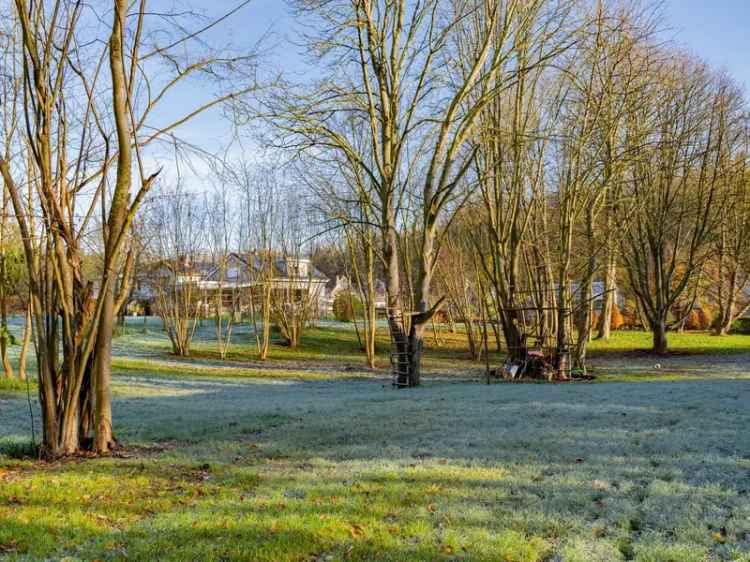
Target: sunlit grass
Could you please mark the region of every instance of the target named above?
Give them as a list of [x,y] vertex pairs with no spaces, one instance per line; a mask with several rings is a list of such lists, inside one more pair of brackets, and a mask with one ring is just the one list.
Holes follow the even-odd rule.
[[[668,332],[669,351],[673,353],[703,354],[712,353],[722,354],[743,353],[750,353],[750,335],[733,335],[717,336],[708,332],[686,331],[684,332]],[[592,353],[647,351],[652,348],[652,336],[651,332],[639,331],[621,330],[613,332],[609,341],[599,340],[593,340],[589,347]]]
[[[679,561],[746,560],[750,541],[750,444],[747,382],[734,381],[588,385],[496,385],[431,383],[416,391],[395,391],[369,380],[298,382],[245,379],[122,377],[116,378],[115,429],[131,458],[39,465],[12,460],[0,461],[0,548],[10,559],[251,560],[376,560],[581,561],[600,560]],[[21,439],[26,425],[0,409],[0,433],[9,430]],[[20,414],[23,402],[10,404]]]
[[[256,361],[252,335],[239,329],[229,362],[218,359],[208,326],[201,329],[193,358],[174,358],[165,335],[152,325],[146,335],[134,325],[115,341],[113,392],[115,433],[125,446],[124,457],[46,464],[14,459],[30,449],[31,421],[23,387],[0,391],[0,558],[12,560],[76,560],[425,561],[592,562],[635,560],[641,562],[750,562],[750,388],[744,379],[750,375],[749,336],[671,335],[675,354],[660,358],[647,353],[650,334],[617,331],[609,342],[592,342],[592,362],[600,384],[479,384],[484,364],[469,361],[463,334],[441,330],[438,346],[428,331],[425,386],[396,392],[388,383],[386,334],[380,334],[380,371],[368,372],[351,326],[325,326],[308,330],[298,351],[274,343],[269,361]],[[651,382],[647,384],[619,384],[611,381]]]

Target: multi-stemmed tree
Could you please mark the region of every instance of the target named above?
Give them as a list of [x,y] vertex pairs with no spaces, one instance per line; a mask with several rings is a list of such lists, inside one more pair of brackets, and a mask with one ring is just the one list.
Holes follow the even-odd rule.
[[[570,41],[569,18],[572,2],[473,0],[469,2],[350,0],[325,1],[299,0],[296,5],[309,18],[313,13],[321,29],[307,37],[312,50],[326,70],[314,88],[290,99],[288,90],[276,99],[271,112],[283,146],[310,151],[335,150],[349,166],[359,169],[372,187],[385,274],[390,326],[398,348],[399,385],[419,385],[421,351],[425,327],[444,300],[433,296],[433,278],[447,217],[460,206],[476,151],[474,139],[483,109],[492,103],[499,92],[512,86],[527,68],[518,64],[517,54],[525,43],[530,51],[553,36],[556,41],[528,62],[532,65],[544,63]],[[402,298],[398,232],[406,193],[411,195],[416,247],[413,269],[409,270],[415,310],[407,310]],[[366,143],[351,136],[353,120],[366,130]]]
[[[22,127],[15,127],[0,151],[0,170],[23,242],[29,285],[29,306],[33,317],[43,432],[43,451],[50,456],[73,453],[87,444],[90,433],[94,449],[105,453],[114,443],[109,392],[112,332],[117,311],[133,259],[127,258],[131,225],[159,170],[146,164],[144,150],[199,113],[238,97],[254,87],[254,57],[230,55],[206,48],[203,35],[226,18],[222,16],[196,30],[187,30],[179,14],[152,13],[146,1],[113,0],[106,15],[95,13],[95,7],[80,2],[15,0],[7,9],[17,47],[4,54],[14,92],[4,103],[15,104]],[[169,123],[154,122],[155,109],[187,80],[201,76],[216,81],[219,93],[197,103]],[[102,248],[101,270],[96,277],[88,276],[83,266],[88,247]]]

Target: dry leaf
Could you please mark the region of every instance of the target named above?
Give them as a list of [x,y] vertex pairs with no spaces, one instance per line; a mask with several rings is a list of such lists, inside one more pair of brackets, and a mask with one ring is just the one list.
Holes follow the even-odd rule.
[[429,512],[434,513],[437,511],[437,507],[434,503],[430,503],[429,505],[428,503],[427,509]]
[[364,528],[361,526],[357,524],[352,524],[350,530],[351,537],[356,539],[360,538],[364,536]]
[[450,555],[454,554],[454,548],[450,545],[444,545],[441,550],[442,550],[443,553]]

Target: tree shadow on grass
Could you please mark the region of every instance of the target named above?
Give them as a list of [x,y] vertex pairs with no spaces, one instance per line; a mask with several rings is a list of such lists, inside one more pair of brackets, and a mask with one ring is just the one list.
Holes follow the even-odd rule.
[[[115,401],[119,431],[130,440],[178,439],[183,445],[147,459],[98,460],[20,479],[13,486],[25,486],[23,494],[0,490],[0,516],[10,529],[48,509],[58,525],[54,551],[44,550],[44,556],[67,554],[87,559],[236,560],[541,560],[557,554],[564,559],[597,560],[647,559],[702,560],[741,551],[750,520],[750,439],[748,435],[750,383],[738,381],[568,386],[435,384],[417,390],[390,391],[375,383],[362,381],[246,385],[222,381],[147,382],[145,395]],[[68,482],[77,493],[65,499],[41,490]],[[10,503],[11,492],[22,503]]]

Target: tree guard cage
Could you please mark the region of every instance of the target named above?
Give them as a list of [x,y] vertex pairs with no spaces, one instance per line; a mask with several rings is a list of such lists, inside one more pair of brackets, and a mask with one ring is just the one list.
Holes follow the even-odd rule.
[[410,376],[410,366],[409,339],[408,335],[410,330],[411,317],[417,313],[405,312],[401,309],[387,308],[387,314],[389,327],[390,341],[390,359],[392,378],[392,385],[397,388],[412,386],[412,380]]
[[[504,364],[500,370],[493,373],[497,376],[510,380],[529,378],[549,380],[571,380],[571,346],[569,325],[571,314],[570,308],[554,306],[526,306],[499,308],[498,313],[508,322],[513,322],[517,336],[512,342],[506,342],[508,355]],[[560,323],[566,324],[561,328]]]

